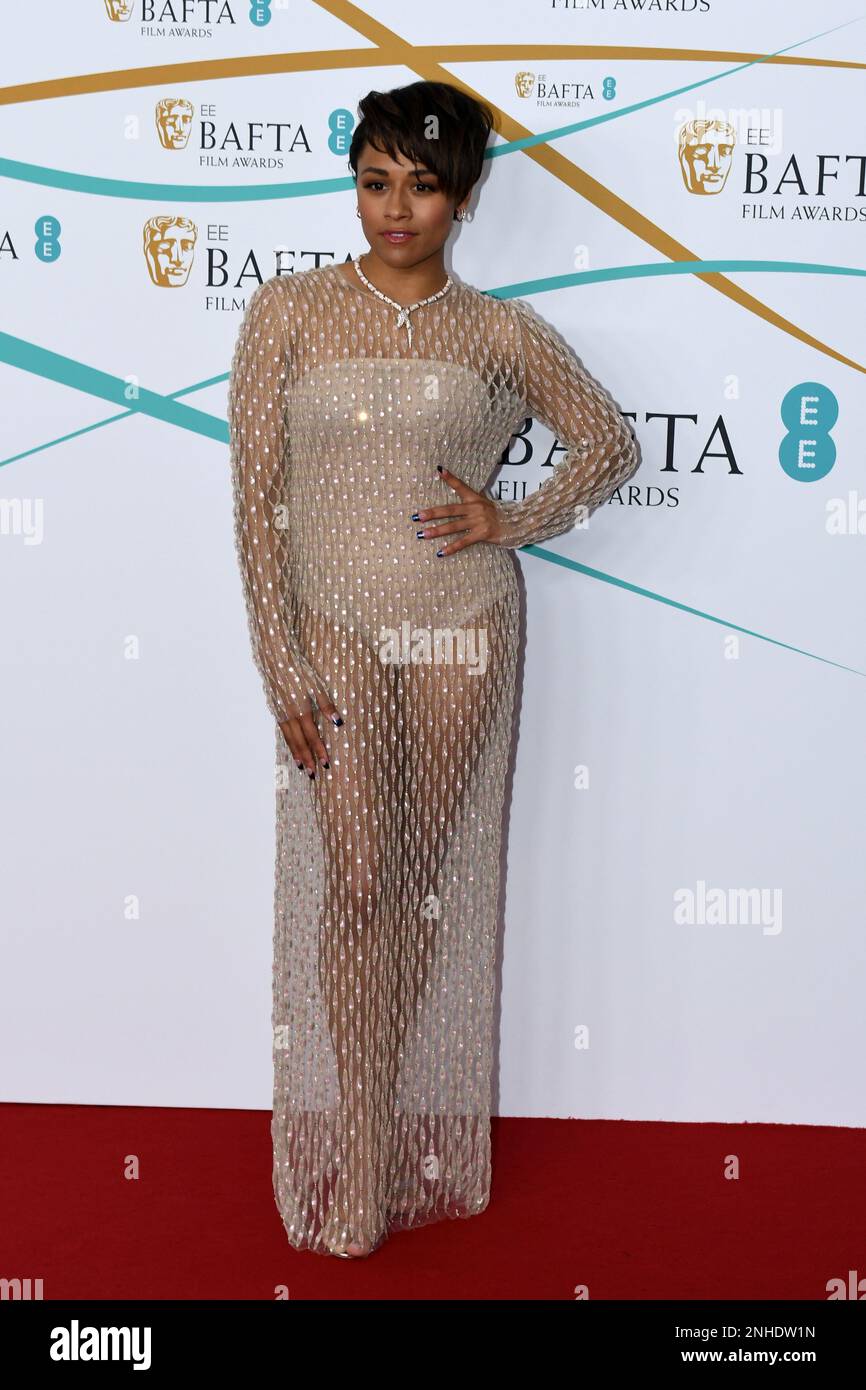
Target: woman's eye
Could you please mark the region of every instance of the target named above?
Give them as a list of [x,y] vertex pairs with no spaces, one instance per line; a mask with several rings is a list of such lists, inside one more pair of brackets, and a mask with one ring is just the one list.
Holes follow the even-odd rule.
[[[375,180],[363,185],[364,189],[377,190],[385,186],[381,181]],[[413,186],[417,189],[419,188],[424,191],[435,192],[434,186],[417,183]]]

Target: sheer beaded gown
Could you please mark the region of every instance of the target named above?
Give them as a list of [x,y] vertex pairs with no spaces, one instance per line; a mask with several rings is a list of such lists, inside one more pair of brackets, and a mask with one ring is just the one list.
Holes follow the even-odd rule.
[[[518,593],[512,549],[570,529],[581,508],[602,504],[637,467],[633,436],[606,391],[584,370],[570,346],[523,300],[498,300],[458,280],[399,324],[397,311],[332,264],[265,281],[247,303],[232,361],[228,398],[235,537],[253,650],[270,711],[278,724],[327,691],[345,722],[338,728],[319,716],[330,765],[311,778],[298,769],[277,726],[276,863],[273,977],[274,1087],[272,1128],[274,1195],[291,1245],[325,1252],[350,1239],[374,1248],[393,1231],[482,1212],[489,1201],[493,996],[505,779],[512,737],[518,638]],[[496,502],[504,540],[476,543],[448,557],[435,554],[447,540],[419,539],[412,512],[456,501],[437,463],[483,492],[514,433],[530,415],[547,425],[567,449],[541,488],[520,502]]]

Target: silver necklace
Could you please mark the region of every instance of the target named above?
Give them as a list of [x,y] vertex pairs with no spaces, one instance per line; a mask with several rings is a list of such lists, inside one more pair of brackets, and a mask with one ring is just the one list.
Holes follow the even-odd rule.
[[385,294],[371,283],[364,274],[361,268],[359,258],[354,258],[353,265],[360,279],[374,295],[390,305],[397,311],[396,327],[398,328],[405,324],[407,328],[409,348],[412,344],[412,326],[409,316],[414,310],[439,299],[449,290],[453,283],[450,276],[446,272],[446,283],[439,291],[424,299],[410,305],[402,305]]

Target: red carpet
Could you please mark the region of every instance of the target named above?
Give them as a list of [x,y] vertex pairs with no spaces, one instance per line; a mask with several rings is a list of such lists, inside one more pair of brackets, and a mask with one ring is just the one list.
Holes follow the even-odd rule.
[[[352,1262],[290,1248],[271,1191],[270,1114],[263,1112],[6,1104],[0,1110],[4,1170],[0,1203],[0,1278],[42,1279],[44,1299],[274,1299],[279,1285],[297,1299],[573,1300],[575,1286],[587,1285],[590,1299],[827,1299],[826,1281],[857,1269],[866,1278],[866,1134],[857,1128],[507,1119],[493,1121],[493,1187],[490,1207],[478,1216],[396,1235],[369,1259]],[[726,1157],[739,1158],[739,1180],[725,1179]],[[131,1156],[140,1165],[137,1181],[123,1177]]]

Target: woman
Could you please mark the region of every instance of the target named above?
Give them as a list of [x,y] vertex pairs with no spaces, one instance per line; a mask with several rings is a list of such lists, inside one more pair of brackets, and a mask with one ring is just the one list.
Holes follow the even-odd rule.
[[[275,721],[278,762],[297,768],[278,781],[273,998],[275,1196],[291,1245],[351,1257],[369,1255],[392,1231],[483,1211],[489,1200],[493,989],[505,776],[513,733],[518,593],[512,549],[568,530],[581,510],[604,502],[637,465],[633,438],[609,397],[582,368],[569,346],[524,301],[500,301],[446,275],[443,252],[454,221],[463,220],[493,122],[489,109],[448,84],[421,82],[365,98],[349,155],[368,252],[354,260],[273,277],[253,292],[231,362],[229,413],[237,546],[256,662]],[[541,488],[521,502],[495,502],[483,491],[513,435],[530,414],[550,426],[568,451]]]

